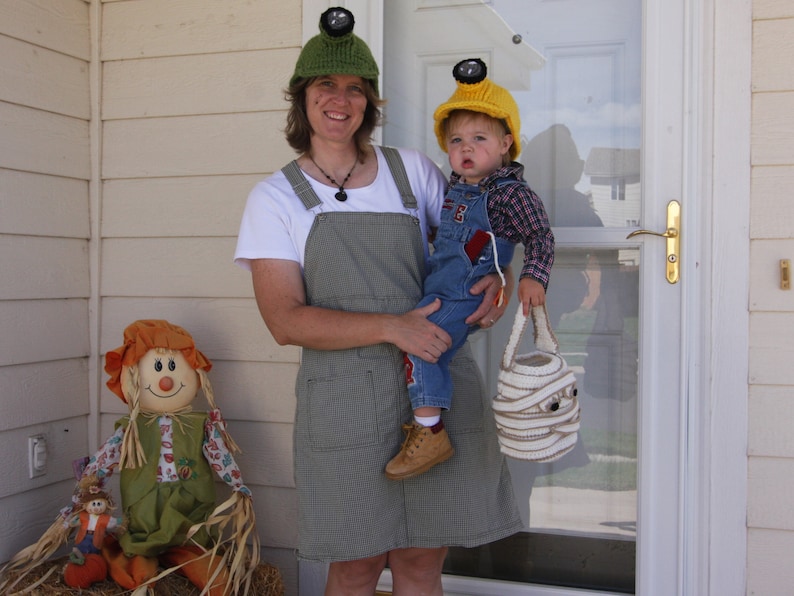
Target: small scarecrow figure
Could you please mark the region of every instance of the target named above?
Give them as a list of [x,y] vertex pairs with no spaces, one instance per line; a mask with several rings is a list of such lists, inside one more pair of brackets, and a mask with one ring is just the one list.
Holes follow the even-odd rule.
[[[13,593],[13,588],[19,584],[27,574],[51,557],[68,539],[77,527],[73,550],[63,570],[63,582],[71,588],[84,589],[107,579],[108,565],[101,553],[102,548],[110,541],[115,541],[112,534],[120,535],[125,529],[121,518],[113,517],[110,513],[114,506],[110,495],[102,489],[102,481],[95,476],[87,475],[81,478],[75,488],[71,505],[62,509],[56,519],[37,542],[21,550],[0,571],[0,593]],[[44,577],[49,576],[56,568],[52,567]],[[16,577],[11,577],[10,571],[16,571]]]
[[74,541],[75,546],[64,569],[64,582],[70,587],[84,589],[107,578],[107,563],[100,553],[106,538],[110,533],[121,534],[124,529],[122,518],[112,517],[111,512],[115,507],[111,496],[101,488],[101,484],[95,476],[84,476],[79,483],[76,494],[78,501],[72,514],[67,517],[66,525],[78,529]]
[[[106,354],[105,371],[111,376],[106,385],[129,406],[129,415],[117,421],[115,432],[89,460],[82,477],[96,477],[101,485],[118,467],[120,471],[120,500],[127,530],[115,540],[106,540],[101,549],[110,576],[119,586],[142,594],[158,580],[174,570],[184,575],[206,595],[246,594],[259,559],[259,544],[250,491],[245,485],[232,453],[240,450],[228,434],[207,375],[212,363],[197,349],[189,332],[164,320],[139,320],[125,328],[123,345]],[[21,569],[24,574],[43,561],[65,543],[64,521],[79,499],[75,490],[72,508],[66,509],[40,540],[16,555],[4,569]],[[231,488],[231,496],[216,508],[215,474]],[[191,406],[200,387],[212,410],[206,413],[193,412]],[[159,565],[167,568],[158,574]]]

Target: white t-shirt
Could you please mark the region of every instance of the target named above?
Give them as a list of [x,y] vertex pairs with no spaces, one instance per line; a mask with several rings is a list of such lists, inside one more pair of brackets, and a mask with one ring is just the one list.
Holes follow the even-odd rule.
[[242,218],[234,260],[242,268],[250,270],[250,260],[264,258],[291,260],[298,262],[303,270],[306,241],[316,215],[325,212],[385,212],[406,213],[419,219],[425,243],[426,256],[428,227],[438,227],[446,183],[445,175],[427,156],[415,150],[405,149],[399,150],[418,205],[417,209],[406,209],[381,150],[377,146],[378,172],[373,183],[363,188],[345,189],[348,199],[342,203],[334,198],[338,189],[321,183],[308,176],[304,175],[322,203],[308,211],[296,195],[283,173],[278,171],[256,185],[249,195]]

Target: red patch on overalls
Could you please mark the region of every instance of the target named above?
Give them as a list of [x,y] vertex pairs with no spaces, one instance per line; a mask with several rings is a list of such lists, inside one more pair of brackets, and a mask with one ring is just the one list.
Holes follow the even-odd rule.
[[406,378],[406,382],[409,386],[416,382],[413,375],[414,366],[407,353],[403,352],[404,360],[404,365]]
[[469,241],[465,244],[464,249],[473,264],[489,241],[490,237],[484,230],[477,230]]

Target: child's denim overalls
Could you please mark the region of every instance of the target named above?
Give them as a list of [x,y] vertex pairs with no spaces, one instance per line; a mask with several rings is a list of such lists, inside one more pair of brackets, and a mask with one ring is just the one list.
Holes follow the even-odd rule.
[[[448,366],[455,353],[465,342],[469,334],[479,327],[466,325],[465,320],[481,304],[483,296],[469,293],[473,284],[487,274],[495,272],[494,249],[491,238],[482,234],[492,231],[487,215],[488,193],[476,185],[458,183],[448,191],[442,208],[441,221],[434,243],[434,251],[429,260],[429,272],[424,283],[424,297],[418,306],[423,306],[438,298],[442,300],[441,308],[427,318],[446,330],[452,338],[452,345],[434,365],[414,356],[406,354],[406,375],[412,407],[431,406],[449,409],[452,395],[451,381]],[[512,242],[497,237],[495,241],[499,265],[502,270],[511,263],[515,246]],[[504,178],[496,181],[497,190],[507,184],[526,184],[513,178]],[[467,246],[473,259],[467,253]]]

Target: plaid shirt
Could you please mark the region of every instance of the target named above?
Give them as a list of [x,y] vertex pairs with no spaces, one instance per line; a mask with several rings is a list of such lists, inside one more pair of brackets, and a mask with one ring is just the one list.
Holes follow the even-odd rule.
[[[497,190],[496,181],[505,178],[513,178],[518,182],[523,180],[523,165],[517,162],[500,168],[479,182],[481,190],[488,190],[488,214],[493,233],[498,237],[506,239],[516,244],[520,243],[524,245],[524,263],[519,278],[530,277],[538,281],[547,289],[554,258],[555,241],[542,200],[529,187],[519,183],[505,185]],[[453,171],[448,185],[448,189],[459,183],[461,176]]]

